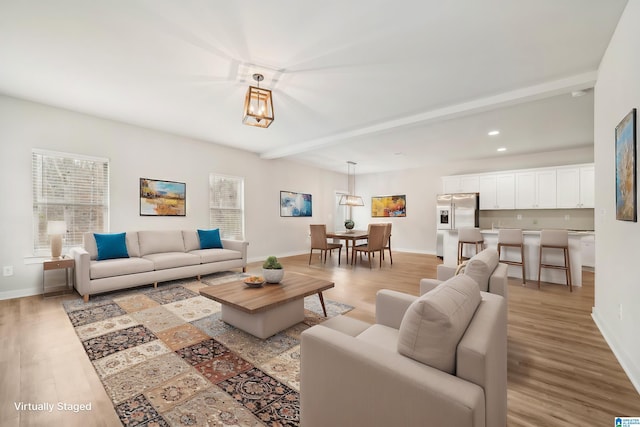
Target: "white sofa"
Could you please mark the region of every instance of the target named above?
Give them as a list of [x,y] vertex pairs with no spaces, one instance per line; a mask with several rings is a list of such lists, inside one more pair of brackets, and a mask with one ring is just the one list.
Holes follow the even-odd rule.
[[199,280],[201,275],[238,268],[245,272],[247,261],[247,250],[248,242],[222,239],[222,249],[201,249],[198,232],[194,230],[164,230],[160,231],[138,231],[126,232],[126,247],[129,257],[112,259],[97,260],[98,252],[94,233],[85,233],[83,237],[83,247],[71,248],[70,255],[75,259],[75,287],[87,302],[90,295],[142,285],[151,284],[188,277],[197,277]]
[[[498,252],[492,248],[488,248],[483,250],[468,260],[462,274],[469,276],[475,280],[478,284],[480,291],[493,293],[503,296],[506,300],[508,297],[508,265],[499,262]],[[420,295],[421,295],[433,289],[438,285],[454,276],[457,267],[451,267],[443,264],[437,265],[437,279],[424,278],[420,282]]]
[[[301,420],[304,427],[345,426],[438,426],[505,427],[507,411],[507,308],[505,299],[498,295],[479,291],[476,283],[468,277],[458,275],[423,296],[419,297],[388,290],[378,291],[376,303],[376,323],[372,325],[346,316],[336,316],[301,333]],[[457,304],[468,296],[471,305]],[[467,313],[466,320],[457,315],[462,312]]]

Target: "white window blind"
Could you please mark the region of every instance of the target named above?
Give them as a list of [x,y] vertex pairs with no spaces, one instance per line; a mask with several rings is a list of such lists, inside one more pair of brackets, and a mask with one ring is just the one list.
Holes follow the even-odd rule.
[[53,220],[65,220],[68,230],[64,240],[64,248],[81,245],[84,231],[104,232],[108,230],[109,206],[109,165],[108,160],[72,154],[33,150],[32,155],[33,205],[34,240],[35,253],[48,253],[50,245],[47,233],[47,222]]
[[211,173],[209,178],[210,190],[210,226],[220,229],[221,238],[240,240],[244,240],[244,197],[243,193],[244,179],[239,177],[220,175]]

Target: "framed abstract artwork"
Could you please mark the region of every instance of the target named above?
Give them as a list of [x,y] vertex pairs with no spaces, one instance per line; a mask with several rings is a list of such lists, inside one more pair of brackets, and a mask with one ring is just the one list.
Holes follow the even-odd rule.
[[140,178],[140,216],[186,216],[186,184],[178,182],[158,180],[145,178]]
[[372,197],[371,204],[371,217],[406,217],[406,195],[393,195],[391,196],[378,196]]
[[615,143],[616,211],[616,220],[629,221],[637,222],[637,209],[636,156],[636,109],[634,108],[628,113],[615,129]]
[[284,191],[280,191],[280,217],[312,217],[312,194]]

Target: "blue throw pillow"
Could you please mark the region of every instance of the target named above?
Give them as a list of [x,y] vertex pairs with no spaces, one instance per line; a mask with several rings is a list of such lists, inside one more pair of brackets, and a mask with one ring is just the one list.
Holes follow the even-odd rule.
[[198,233],[200,242],[200,249],[224,248],[221,241],[219,229],[204,230],[198,229]]
[[129,256],[126,245],[126,233],[109,233],[109,234],[93,233],[96,241],[98,255],[97,256],[97,260],[101,260],[121,258],[129,258]]

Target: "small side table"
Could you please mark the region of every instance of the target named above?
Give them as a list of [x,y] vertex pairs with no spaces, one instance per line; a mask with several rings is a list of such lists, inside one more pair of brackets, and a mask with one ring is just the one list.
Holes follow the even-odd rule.
[[[75,269],[75,263],[74,259],[67,256],[55,259],[48,259],[43,262],[43,297],[68,293],[73,292],[73,277]],[[48,290],[46,286],[46,281],[45,279],[47,271],[56,270],[60,269],[65,269],[65,287],[58,286]],[[72,287],[69,286],[69,272],[72,276]]]

